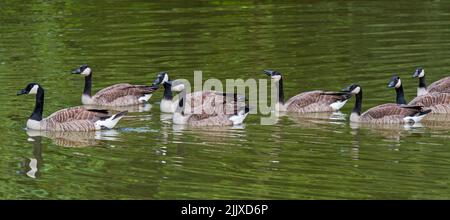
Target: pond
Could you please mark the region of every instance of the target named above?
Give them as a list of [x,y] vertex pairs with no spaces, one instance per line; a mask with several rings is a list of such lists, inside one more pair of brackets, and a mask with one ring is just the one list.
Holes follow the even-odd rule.
[[28,3],[13,1],[0,1],[0,85],[2,89],[0,111],[2,122],[0,128],[0,199],[441,199],[450,197],[450,116],[434,115],[424,120],[421,126],[370,126],[350,124],[348,118],[354,103],[354,98],[337,114],[284,115],[273,125],[260,125],[261,115],[249,115],[241,128],[179,128],[171,123],[169,115],[160,112],[159,105],[163,92],[158,90],[143,109],[133,109],[113,130],[85,133],[51,133],[26,131],[25,124],[34,107],[34,96],[15,96],[28,82],[38,82],[46,89],[44,116],[60,109],[79,105],[84,82],[82,77],[69,74],[71,70],[86,62],[93,68],[93,91],[118,83],[151,84],[159,71],[168,71],[171,77],[193,80],[193,71],[202,70],[204,79],[256,79],[267,78],[261,70],[274,69],[284,73],[286,98],[304,91],[319,89],[335,91],[357,82],[364,88],[364,109],[395,100],[395,91],[386,87],[390,77],[396,73],[402,78],[407,100],[414,98],[418,81],[411,76],[418,66],[425,67],[429,83],[450,75],[450,1],[326,1],[158,1],[35,1]]

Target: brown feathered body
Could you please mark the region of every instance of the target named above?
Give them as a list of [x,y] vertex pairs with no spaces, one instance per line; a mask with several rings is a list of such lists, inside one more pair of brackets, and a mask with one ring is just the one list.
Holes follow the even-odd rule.
[[434,82],[427,87],[427,91],[430,93],[436,93],[434,92],[445,93],[450,93],[450,76],[449,76]]
[[331,107],[331,104],[335,103],[339,101],[343,102],[347,100],[342,94],[334,92],[328,92],[317,90],[315,91],[311,91],[302,93],[292,97],[287,101],[284,105],[285,110],[289,112],[305,113],[324,112],[332,112],[337,110]]
[[436,93],[431,93],[419,96],[413,99],[409,104],[410,105],[419,105],[432,110],[432,113],[450,113],[450,93],[438,93],[434,92]]
[[94,96],[90,97],[82,97],[83,104],[91,105],[108,106],[122,106],[137,105],[146,102],[150,98],[152,94],[157,88],[152,86],[138,85],[134,85],[126,83],[121,83],[123,84],[118,84],[107,87],[97,92]]
[[418,106],[400,105],[394,103],[389,103],[376,106],[371,108],[362,114],[359,119],[359,122],[365,122],[377,124],[394,124],[405,123],[404,118],[410,116],[420,113],[422,107]]
[[213,115],[230,114],[235,114],[240,107],[239,103],[244,103],[243,101],[244,97],[239,95],[235,94],[222,93],[214,91],[198,91],[187,94],[186,93],[185,114]]
[[82,106],[73,107],[60,110],[43,119],[40,121],[29,121],[26,126],[31,129],[37,130],[60,131],[92,131],[100,129],[95,122],[102,119],[106,118],[110,116],[107,111],[101,110],[90,110]]

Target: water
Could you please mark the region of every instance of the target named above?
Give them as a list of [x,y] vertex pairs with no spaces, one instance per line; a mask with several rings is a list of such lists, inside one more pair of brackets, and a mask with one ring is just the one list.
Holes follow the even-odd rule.
[[432,82],[448,75],[450,66],[450,1],[367,1],[331,1],[320,3],[309,1],[284,1],[277,3],[269,1],[198,1],[194,2],[174,1],[149,2],[141,1],[51,1],[36,1],[25,4],[20,1],[1,1],[0,6],[0,85],[2,89],[0,111],[2,122],[0,129],[0,198],[5,199],[422,199],[441,199],[450,197],[450,121],[449,116],[435,116],[418,127],[390,126],[368,126],[349,124],[347,119],[353,100],[344,107],[341,114],[285,115],[274,126],[260,126],[258,115],[250,115],[242,128],[180,128],[171,124],[159,110],[162,90],[155,94],[146,108],[128,114],[114,130],[80,134],[27,132],[24,126],[35,102],[32,96],[15,96],[16,92],[32,81],[39,82],[46,90],[45,116],[61,108],[79,105],[83,79],[68,72],[82,63],[90,63],[94,72],[94,91],[115,83],[127,82],[150,85],[158,71],[169,71],[172,78],[193,79],[193,70],[203,70],[204,79],[214,77],[224,81],[228,78],[265,78],[261,70],[271,68],[284,73],[286,98],[301,92],[315,89],[338,90],[353,82],[359,83],[364,89],[364,109],[395,100],[394,91],[387,88],[387,82],[394,73],[402,77],[407,100],[414,98],[418,82],[410,77],[417,66],[425,67],[428,81]]

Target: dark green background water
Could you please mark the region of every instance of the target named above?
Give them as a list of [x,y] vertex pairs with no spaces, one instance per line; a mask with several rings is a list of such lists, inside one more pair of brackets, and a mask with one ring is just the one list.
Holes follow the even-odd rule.
[[[39,82],[46,90],[45,116],[61,108],[79,105],[83,78],[68,74],[70,70],[83,63],[90,63],[94,72],[94,91],[115,83],[128,82],[139,84],[150,84],[158,71],[168,70],[173,78],[192,78],[194,70],[203,70],[204,78],[213,77],[223,80],[230,78],[264,78],[260,70],[271,68],[284,72],[286,97],[312,89],[338,90],[352,82],[359,82],[364,90],[364,109],[395,100],[394,91],[387,89],[388,80],[394,72],[402,77],[408,100],[415,96],[417,81],[410,77],[417,66],[425,67],[429,83],[448,75],[450,71],[450,1],[395,1],[226,1],[44,1],[0,1],[0,116],[0,198],[5,199],[391,199],[437,199],[450,198],[450,119],[436,118],[423,122],[423,127],[411,128],[392,126],[376,127],[349,125],[347,118],[353,104],[353,100],[342,110],[344,117],[324,115],[307,119],[297,115],[281,117],[278,125],[260,126],[258,115],[249,115],[242,129],[220,128],[180,130],[164,119],[158,108],[162,90],[151,98],[151,111],[131,113],[121,121],[115,130],[103,132],[42,137],[30,142],[24,125],[34,106],[34,97],[14,95],[30,81]],[[37,162],[38,171],[30,170],[30,163]]]

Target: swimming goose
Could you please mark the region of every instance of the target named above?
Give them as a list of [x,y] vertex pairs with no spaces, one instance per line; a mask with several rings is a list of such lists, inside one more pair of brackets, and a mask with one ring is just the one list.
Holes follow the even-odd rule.
[[[430,109],[432,113],[450,113],[450,93],[443,93],[434,92],[430,93],[418,96],[408,103],[408,105],[418,106],[422,106],[427,109]],[[397,95],[396,102],[398,104],[405,104],[407,103],[404,97],[403,86],[400,77],[397,76],[393,76],[388,86],[396,89],[396,97]]]
[[52,114],[46,118],[42,118],[44,103],[44,90],[38,83],[29,83],[27,87],[18,92],[17,95],[30,94],[36,94],[36,102],[34,111],[27,121],[27,128],[34,130],[64,131],[90,131],[99,130],[103,128],[113,128],[117,123],[127,112],[127,111],[120,112],[114,115],[109,115],[107,110],[89,109],[81,106],[63,109]]
[[82,104],[87,105],[112,106],[124,106],[135,105],[143,103],[148,101],[152,95],[152,94],[158,87],[153,86],[139,85],[134,85],[126,83],[116,84],[105,88],[99,91],[93,96],[91,96],[92,80],[92,72],[91,68],[87,65],[82,65],[71,72],[74,74],[82,74],[85,78],[85,83],[84,90],[82,96]]
[[286,102],[284,101],[283,78],[281,73],[276,71],[270,70],[264,70],[264,73],[271,77],[272,82],[279,82],[276,84],[278,91],[278,97],[276,107],[276,111],[283,111],[303,113],[324,112],[331,112],[340,110],[346,103],[351,96],[351,95],[341,92],[327,92],[319,90],[304,92],[292,97]]
[[382,124],[388,124],[407,123],[412,122],[416,123],[421,121],[432,110],[424,110],[423,106],[401,105],[394,103],[390,103],[377,106],[374,107],[361,114],[362,102],[362,89],[359,85],[353,84],[343,90],[344,92],[348,92],[355,95],[356,97],[355,105],[350,116],[350,122],[360,122]]
[[417,68],[413,75],[414,78],[419,78],[419,86],[417,90],[417,96],[425,95],[426,94],[435,92],[444,93],[450,93],[450,76],[441,79],[437,81],[436,81],[427,87],[425,79],[425,73],[423,68]]
[[194,127],[209,126],[225,126],[238,125],[242,124],[247,115],[250,107],[246,106],[240,109],[234,114],[185,114],[185,107],[184,98],[182,98],[178,101],[178,105],[177,109],[173,115],[173,123],[179,125],[189,125]]
[[[198,113],[207,114],[218,114],[231,113],[235,114],[245,100],[245,96],[234,93],[227,93],[215,91],[195,91],[195,92],[184,94],[185,97],[184,101],[186,106],[190,108],[185,110],[186,114]],[[181,94],[183,94],[185,90],[185,84],[180,80],[169,81],[159,80],[164,78],[160,76],[154,81],[154,85],[159,85],[157,84],[164,81],[165,95],[167,92],[167,98],[163,98],[163,101],[161,103],[161,109],[165,112],[171,113],[175,112],[179,102],[178,98],[174,99],[171,92],[178,92]]]

